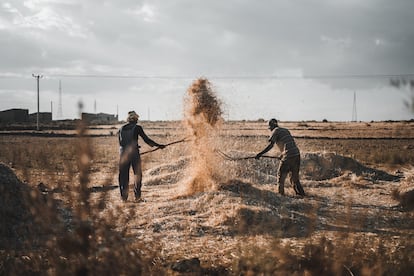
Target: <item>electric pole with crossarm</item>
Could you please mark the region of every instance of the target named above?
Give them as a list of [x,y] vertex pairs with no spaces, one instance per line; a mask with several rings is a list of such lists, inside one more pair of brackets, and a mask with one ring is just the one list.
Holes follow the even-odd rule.
[[37,131],[39,131],[39,82],[40,78],[44,77],[42,75],[38,75],[32,74],[33,77],[36,78],[37,82]]

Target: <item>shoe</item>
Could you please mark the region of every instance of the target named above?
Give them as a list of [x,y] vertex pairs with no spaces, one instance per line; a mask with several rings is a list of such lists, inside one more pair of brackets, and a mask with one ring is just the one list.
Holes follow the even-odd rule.
[[135,194],[135,200],[139,200],[141,197],[141,191],[136,191]]
[[120,194],[122,201],[126,202],[128,198],[128,191],[122,190],[122,188]]
[[302,187],[303,186],[298,186],[298,188],[295,184],[294,189],[296,193],[296,195],[305,196],[305,193]]

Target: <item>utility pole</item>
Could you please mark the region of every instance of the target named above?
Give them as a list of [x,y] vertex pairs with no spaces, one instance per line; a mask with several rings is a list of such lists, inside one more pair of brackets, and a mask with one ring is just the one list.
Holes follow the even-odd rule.
[[116,117],[119,122],[119,107],[117,104],[116,113]]
[[62,91],[61,80],[59,80],[59,97],[58,112],[57,117],[60,119],[62,119],[63,115],[62,108]]
[[353,107],[352,117],[352,121],[355,122],[357,121],[357,113],[356,98],[356,92],[354,92]]
[[38,75],[32,74],[33,77],[36,78],[37,82],[37,131],[39,131],[39,82],[40,78],[44,77],[42,75]]

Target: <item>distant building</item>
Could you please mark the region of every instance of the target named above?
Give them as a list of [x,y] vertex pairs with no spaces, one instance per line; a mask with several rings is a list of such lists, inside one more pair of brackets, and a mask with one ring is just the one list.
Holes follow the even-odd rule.
[[[47,123],[52,122],[52,113],[50,112],[39,112],[39,123]],[[29,118],[30,122],[37,122],[37,112],[29,115]]]
[[29,122],[29,116],[28,109],[10,109],[8,110],[0,111],[0,123],[24,123]]
[[81,115],[81,119],[89,123],[90,124],[107,124],[118,123],[118,117],[112,114],[100,113],[82,113]]

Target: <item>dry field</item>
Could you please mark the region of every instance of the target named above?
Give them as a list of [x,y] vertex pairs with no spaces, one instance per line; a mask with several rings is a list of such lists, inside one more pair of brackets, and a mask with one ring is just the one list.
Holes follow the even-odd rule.
[[[221,158],[216,149],[235,157],[253,156],[266,146],[268,133],[266,122],[225,122],[207,143],[194,147],[194,141],[180,143],[143,155],[143,202],[121,201],[117,184],[118,148],[116,130],[111,127],[78,130],[80,137],[44,137],[7,133],[0,134],[0,184],[1,200],[0,275],[28,274],[51,275],[95,274],[117,275],[412,275],[414,269],[414,167],[414,122],[337,123],[333,122],[280,122],[281,126],[289,128],[295,137],[302,154],[301,180],[307,196],[298,198],[287,180],[285,196],[280,196],[275,185],[278,160],[267,158],[232,161]],[[168,143],[187,137],[186,126],[180,122],[142,122],[145,132],[157,142]],[[150,150],[141,140],[141,153]],[[210,158],[194,163],[198,155]],[[277,148],[267,154],[278,156]]]

